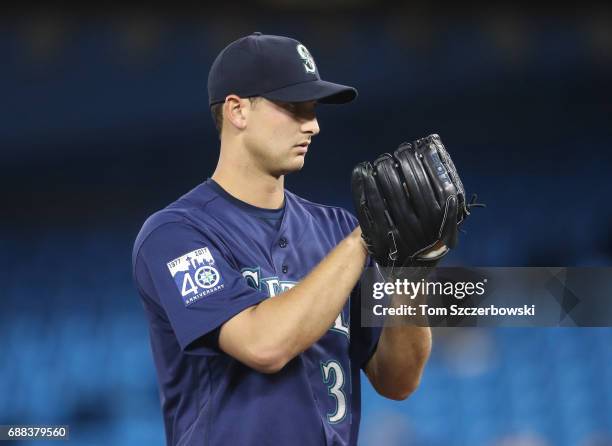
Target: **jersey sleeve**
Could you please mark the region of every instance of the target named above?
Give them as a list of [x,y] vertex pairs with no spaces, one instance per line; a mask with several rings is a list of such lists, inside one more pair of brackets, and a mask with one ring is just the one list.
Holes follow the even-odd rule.
[[[181,348],[186,352],[191,344],[196,345],[195,340],[214,337],[221,325],[235,315],[267,298],[267,294],[249,286],[219,239],[181,222],[171,222],[162,225],[152,231],[142,244],[136,256],[134,267],[134,275],[136,283],[144,298],[149,298],[162,307],[166,314]],[[200,349],[201,354],[210,354],[212,349]]]

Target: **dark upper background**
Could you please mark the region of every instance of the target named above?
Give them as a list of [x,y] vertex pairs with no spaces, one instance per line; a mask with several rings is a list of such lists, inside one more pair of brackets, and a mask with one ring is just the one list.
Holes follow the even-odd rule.
[[[171,7],[21,9],[7,10],[0,20],[1,69],[0,176],[2,228],[0,269],[5,286],[0,351],[13,360],[0,367],[5,390],[0,397],[0,422],[68,421],[81,428],[84,444],[159,442],[161,427],[145,324],[130,278],[130,246],[144,219],[208,177],[216,165],[218,142],[207,105],[206,82],[208,69],[217,53],[232,40],[255,31],[293,36],[308,46],[324,79],[354,85],[360,97],[348,106],[320,106],[318,118],[322,131],[310,148],[304,170],[287,178],[287,188],[311,200],[351,208],[349,179],[353,165],[396,147],[400,142],[439,132],[454,159],[469,193],[476,192],[489,208],[475,211],[447,264],[506,266],[609,266],[612,260],[610,192],[612,89],[612,9],[583,3],[580,8],[486,5],[450,9],[423,2],[408,6],[372,1],[258,1],[246,6],[182,9]],[[421,403],[451,404],[442,393],[437,401],[430,381],[450,373],[439,347],[434,353]],[[587,330],[569,337],[578,352],[595,341],[576,338],[608,335]],[[502,352],[506,337],[503,330],[484,334],[494,352]],[[537,348],[532,357],[518,355],[513,361],[520,364],[543,358]],[[426,427],[410,434],[432,445]],[[490,362],[489,373],[501,373],[507,362]],[[558,339],[546,333],[542,352]],[[442,419],[435,409],[425,423]]]
[[443,10],[421,4],[412,8],[373,6],[367,0],[353,6],[324,7],[322,2],[280,7],[281,2],[262,2],[258,7],[228,9],[210,13],[206,8],[179,11],[151,10],[84,11],[80,10],[15,12],[4,21],[0,46],[7,62],[0,71],[4,109],[0,131],[4,224],[39,233],[55,227],[121,227],[133,234],[148,213],[163,206],[210,175],[216,163],[218,143],[207,106],[206,79],[209,66],[219,50],[232,40],[255,30],[293,36],[309,46],[324,78],[357,86],[360,98],[349,106],[322,106],[319,118],[322,132],[314,141],[302,172],[288,177],[287,187],[312,200],[350,208],[349,173],[355,163],[393,149],[402,141],[438,132],[453,156],[469,192],[477,192],[490,207],[473,218],[456,256],[476,264],[516,265],[537,264],[557,265],[604,264],[611,259],[612,243],[608,231],[612,218],[606,199],[610,183],[603,166],[610,166],[612,42],[609,11],[587,6],[579,10],[541,11],[533,8],[481,7],[467,11]]

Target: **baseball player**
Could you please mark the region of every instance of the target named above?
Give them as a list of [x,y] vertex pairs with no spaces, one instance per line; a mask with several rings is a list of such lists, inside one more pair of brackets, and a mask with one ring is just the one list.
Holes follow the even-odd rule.
[[314,58],[303,44],[291,38],[255,33],[235,41],[221,51],[211,67],[208,80],[209,103],[220,133],[220,156],[213,176],[146,220],[137,237],[133,252],[133,275],[149,321],[151,346],[159,382],[167,445],[356,445],[360,419],[360,373],[363,369],[377,392],[389,398],[404,399],[416,388],[431,347],[430,329],[418,327],[361,328],[358,281],[369,258],[356,218],[343,209],[310,202],[284,189],[284,175],[301,169],[313,138],[320,132],[314,109],[317,104],[348,103],[358,95],[354,88],[321,80]]

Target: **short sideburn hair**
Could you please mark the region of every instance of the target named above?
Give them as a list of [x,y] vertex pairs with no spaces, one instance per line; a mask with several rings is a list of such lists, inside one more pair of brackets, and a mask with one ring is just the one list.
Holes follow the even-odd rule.
[[[211,106],[211,112],[214,123],[220,138],[221,138],[222,129],[223,125],[223,110],[224,102],[220,102],[222,103],[217,103]],[[254,105],[260,97],[256,96],[254,97],[248,97],[250,103],[253,108]]]

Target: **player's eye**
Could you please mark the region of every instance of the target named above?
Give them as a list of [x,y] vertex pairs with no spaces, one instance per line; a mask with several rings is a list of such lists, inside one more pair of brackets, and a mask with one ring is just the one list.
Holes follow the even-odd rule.
[[296,113],[298,110],[298,104],[288,102],[290,103],[283,103],[283,106],[284,108],[292,113]]
[[297,117],[309,118],[315,113],[316,102],[312,101],[307,102],[279,102],[278,104],[290,113]]

